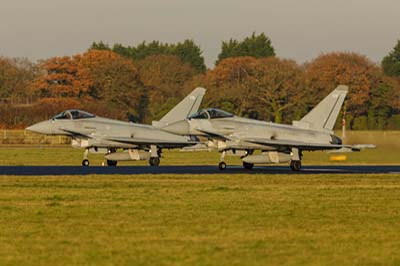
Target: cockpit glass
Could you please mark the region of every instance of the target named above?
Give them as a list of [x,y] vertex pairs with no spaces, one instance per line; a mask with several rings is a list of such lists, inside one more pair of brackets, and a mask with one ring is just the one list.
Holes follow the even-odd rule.
[[224,118],[233,117],[234,115],[220,109],[208,108],[209,109],[205,109],[198,112],[189,117],[189,119],[209,119]]
[[65,111],[53,117],[53,119],[61,120],[64,119],[70,119],[72,118],[70,113],[67,111]]
[[92,118],[96,116],[94,115],[84,111],[78,110],[71,110],[72,119],[79,119]]
[[75,120],[77,119],[92,118],[96,116],[94,115],[84,111],[78,110],[67,110],[53,117],[53,119],[59,120],[66,119],[73,119]]
[[199,111],[196,113],[190,116],[189,119],[207,119],[209,118],[207,112],[204,110],[200,110],[202,111]]
[[209,115],[210,119],[223,118],[233,117],[234,115],[222,110],[218,109],[210,108],[211,109],[207,109],[207,111]]

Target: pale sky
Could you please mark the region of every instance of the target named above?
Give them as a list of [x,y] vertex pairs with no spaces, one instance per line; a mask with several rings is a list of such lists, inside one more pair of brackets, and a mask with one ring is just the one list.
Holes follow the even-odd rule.
[[323,52],[336,51],[352,51],[367,55],[373,61],[378,62],[393,48],[400,36],[400,0],[238,0],[0,0],[0,55],[15,57],[27,57],[33,60],[84,52],[94,40],[113,44],[117,42],[126,45],[135,45],[143,41],[159,40],[165,42],[175,42],[190,38],[201,46],[208,66],[212,67],[220,50],[221,41],[233,38],[241,39],[255,31],[258,33],[263,32],[270,37],[279,57],[294,59],[301,63],[314,58]]

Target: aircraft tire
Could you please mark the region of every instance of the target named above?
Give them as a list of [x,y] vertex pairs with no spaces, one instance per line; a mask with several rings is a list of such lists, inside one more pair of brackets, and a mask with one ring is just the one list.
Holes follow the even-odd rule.
[[160,161],[159,157],[150,157],[149,162],[150,166],[159,166],[160,162]]
[[246,170],[247,169],[251,170],[254,166],[254,164],[245,162],[243,162],[243,166]]
[[108,160],[107,161],[107,166],[117,166],[118,161]]
[[90,164],[88,159],[84,159],[82,162],[82,166],[88,167]]
[[300,171],[301,167],[301,161],[299,160],[293,160],[292,162],[291,160],[290,166],[293,171]]
[[225,162],[220,162],[218,166],[220,170],[225,170],[227,166]]

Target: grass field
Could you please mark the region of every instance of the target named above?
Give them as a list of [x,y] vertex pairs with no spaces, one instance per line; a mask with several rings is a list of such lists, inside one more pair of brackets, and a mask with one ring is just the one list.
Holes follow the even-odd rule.
[[342,176],[314,175],[233,175],[142,175],[138,176],[110,176],[16,177],[0,176],[0,265],[400,265],[400,179],[398,175],[346,175]]
[[[223,265],[400,265],[400,175],[267,175],[263,174],[247,175],[229,175],[225,174],[207,175],[128,175],[46,176],[0,176],[0,265]],[[400,154],[399,133],[376,133],[364,132],[353,135],[353,143],[373,143],[378,145],[377,149],[348,154],[346,162],[329,162],[330,154],[319,152],[305,153],[303,164],[400,164]],[[4,146],[0,147],[0,165],[81,165],[83,150],[66,147],[37,146],[18,147]],[[183,152],[166,150],[161,165],[217,165],[219,158],[218,152]],[[90,154],[91,165],[100,165],[104,160],[102,156]],[[227,163],[233,165],[241,164],[239,157],[227,157]],[[120,165],[147,165],[146,161],[124,163]]]

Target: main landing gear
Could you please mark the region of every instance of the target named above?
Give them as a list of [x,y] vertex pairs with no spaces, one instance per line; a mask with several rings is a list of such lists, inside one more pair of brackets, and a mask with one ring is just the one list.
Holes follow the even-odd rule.
[[156,145],[151,145],[150,148],[150,157],[149,162],[150,166],[159,166],[160,162],[161,149],[158,149]]
[[224,161],[224,160],[226,153],[224,150],[221,154],[220,161],[218,166],[220,170],[225,170],[227,166],[225,162]]
[[292,160],[290,163],[290,168],[294,171],[300,171],[301,167],[301,161],[299,160]]
[[150,157],[149,162],[150,166],[159,166],[160,162],[160,158],[158,157]]
[[290,168],[294,171],[300,171],[301,167],[301,163],[302,153],[298,148],[292,148],[291,157]]

